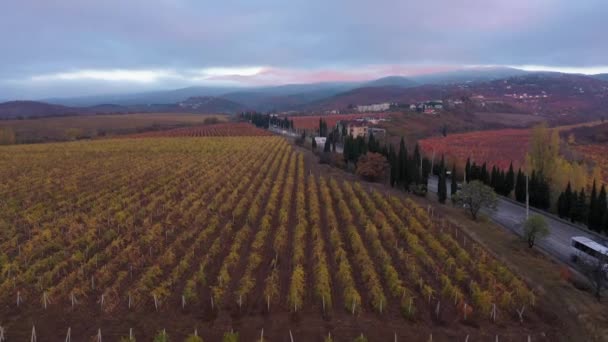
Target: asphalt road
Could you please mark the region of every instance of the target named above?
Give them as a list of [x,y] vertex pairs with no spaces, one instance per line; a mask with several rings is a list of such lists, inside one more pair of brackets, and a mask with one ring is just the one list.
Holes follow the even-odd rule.
[[[295,132],[275,127],[269,127],[269,131],[282,135],[293,138],[299,138],[301,135]],[[342,146],[337,144],[336,147],[336,153],[343,153],[343,148]],[[321,149],[323,148],[321,145]]]
[[[545,239],[538,241],[536,245],[559,260],[572,266],[577,267],[571,262],[570,241],[573,236],[584,236],[606,245],[606,241],[602,241],[596,236],[574,226],[554,218],[550,215],[530,210],[530,215],[535,214],[542,214],[549,225],[550,235]],[[519,235],[523,235],[523,223],[526,217],[526,211],[525,207],[507,200],[499,197],[496,211],[484,211],[493,221]],[[429,178],[428,191],[437,192],[437,178]],[[450,187],[450,181],[448,180],[447,188],[449,197]]]

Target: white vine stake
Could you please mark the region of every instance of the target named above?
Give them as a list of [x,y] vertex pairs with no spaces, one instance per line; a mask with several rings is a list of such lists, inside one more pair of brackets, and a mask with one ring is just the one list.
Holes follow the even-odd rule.
[[291,330],[289,330],[290,340],[290,342],[294,342],[294,340]]
[[491,317],[494,322],[496,321],[496,304],[494,303],[493,302],[492,307]]
[[410,298],[409,304],[408,307],[408,314],[412,315],[411,314],[413,302],[413,298]]
[[4,329],[4,328],[0,326],[0,342],[5,342]]
[[46,311],[47,307],[48,301],[48,296],[46,292],[44,292],[43,295],[43,302],[44,308]]
[[69,327],[67,333],[65,342],[71,342],[71,327]]
[[523,315],[525,308],[525,306],[522,306],[521,310],[516,309],[517,312],[519,316],[520,322],[521,323],[523,323]]
[[129,293],[128,298],[128,306],[129,310],[131,308],[131,304],[132,300],[131,301],[131,296]]
[[194,336],[198,336],[198,333],[196,327],[194,331]]
[[531,337],[529,334],[528,337],[527,341],[530,342],[532,341]]
[[184,309],[186,304],[186,300],[184,295],[182,295],[182,309]]
[[497,336],[496,334],[495,341],[495,342],[499,342],[498,334]]
[[467,333],[465,340],[465,342],[468,342],[469,338],[469,336]]
[[98,329],[97,340],[97,342],[102,342],[102,340],[101,329]]
[[436,307],[435,311],[437,319],[438,317],[439,319],[440,309],[440,301],[438,301]]
[[397,339],[397,335],[395,331],[394,334],[394,342],[395,342],[399,341]]
[[31,338],[31,342],[35,342],[37,341],[35,327],[34,325],[32,328]]
[[157,297],[154,293],[153,297],[154,299],[155,310],[158,311],[158,302]]
[[131,327],[129,330],[129,340],[132,341],[134,340],[133,336],[133,332]]
[[100,304],[100,308],[103,309],[103,306],[105,302],[105,298],[104,294],[101,295]]
[[74,307],[76,303],[77,305],[77,301],[74,294],[72,292],[71,295],[71,304],[73,310]]
[[429,339],[429,342],[432,342],[433,340],[433,336],[431,332]]
[[94,280],[94,276],[91,276],[91,287],[94,291],[95,287]]
[[264,338],[264,330],[262,327],[261,333],[260,342],[263,342]]
[[19,307],[22,301],[22,298],[19,291],[17,293],[17,298],[16,303],[17,301],[17,306]]
[[212,294],[210,297],[211,307],[213,311],[214,308],[214,302]]

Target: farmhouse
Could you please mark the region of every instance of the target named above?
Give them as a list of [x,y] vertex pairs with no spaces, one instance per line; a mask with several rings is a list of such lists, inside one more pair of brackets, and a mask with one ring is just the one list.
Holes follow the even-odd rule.
[[315,141],[317,146],[319,146],[323,147],[325,145],[327,137],[314,137]]
[[354,137],[359,137],[359,136],[363,137],[367,136],[368,131],[368,127],[367,123],[354,121],[350,121],[346,126],[348,134]]

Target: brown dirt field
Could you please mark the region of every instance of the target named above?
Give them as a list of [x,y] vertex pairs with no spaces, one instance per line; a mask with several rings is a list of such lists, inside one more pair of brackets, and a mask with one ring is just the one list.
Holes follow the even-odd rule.
[[207,119],[214,118],[221,122],[229,120],[227,116],[223,115],[184,114],[176,113],[137,113],[135,114],[119,114],[59,117],[19,120],[0,120],[0,128],[7,128],[12,130],[16,136],[17,143],[32,143],[37,142],[60,141],[135,133],[144,131],[165,129],[201,124]]

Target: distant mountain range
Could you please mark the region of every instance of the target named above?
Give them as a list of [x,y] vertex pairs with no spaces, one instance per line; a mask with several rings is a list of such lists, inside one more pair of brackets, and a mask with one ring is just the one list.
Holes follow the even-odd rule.
[[593,77],[600,80],[608,81],[608,73],[603,73],[605,74],[600,74],[592,75],[592,77]]
[[386,102],[409,103],[435,99],[479,97],[484,99],[481,110],[499,110],[550,116],[575,114],[580,115],[603,115],[608,105],[608,74],[588,76],[572,74],[537,72],[530,72],[509,68],[472,68],[461,70],[413,77],[391,76],[365,82],[336,82],[241,88],[193,87],[164,91],[106,96],[95,96],[61,99],[47,99],[42,102],[26,101],[16,101],[0,104],[0,118],[32,117],[66,115],[86,115],[106,113],[154,112],[237,113],[246,110],[271,111],[291,111],[306,112],[330,110],[344,110],[352,106]]

